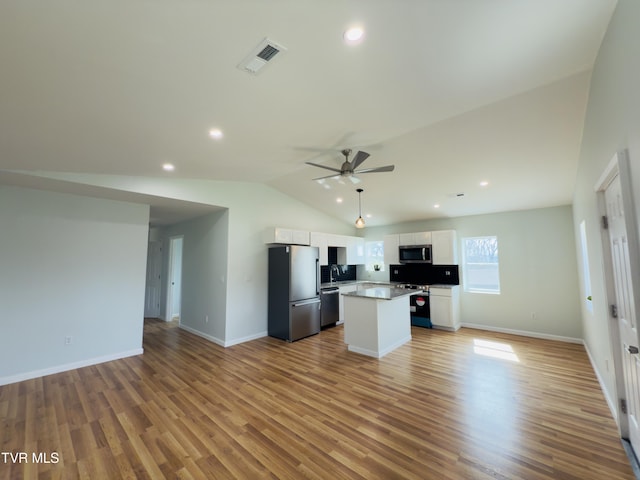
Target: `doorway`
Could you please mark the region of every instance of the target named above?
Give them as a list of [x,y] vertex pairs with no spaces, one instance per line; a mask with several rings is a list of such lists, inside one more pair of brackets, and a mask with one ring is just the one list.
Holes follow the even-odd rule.
[[599,196],[600,210],[604,217],[603,243],[605,266],[605,277],[616,382],[617,395],[620,400],[617,404],[619,424],[622,437],[628,439],[633,451],[640,454],[640,355],[637,320],[637,289],[640,284],[638,261],[640,257],[630,178],[630,170],[627,152],[623,151],[615,155],[596,186]]
[[181,311],[182,273],[183,235],[169,238],[168,278],[166,312],[165,320],[180,322]]

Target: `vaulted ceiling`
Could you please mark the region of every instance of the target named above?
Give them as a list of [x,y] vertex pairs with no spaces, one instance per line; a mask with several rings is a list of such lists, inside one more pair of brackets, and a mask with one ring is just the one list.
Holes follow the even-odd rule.
[[[363,188],[362,200],[368,226],[436,217],[465,215],[571,203],[592,65],[615,5],[615,0],[371,0],[331,2],[315,0],[184,0],[180,1],[4,0],[0,7],[0,170],[50,171],[263,182],[339,219],[352,223],[357,209],[356,188]],[[361,174],[357,186],[349,178],[318,183],[311,179],[332,173],[305,163],[312,162],[339,169],[344,147],[371,153],[361,168],[395,164],[394,172]],[[255,75],[237,67],[266,38],[282,50]],[[362,27],[366,35],[356,44],[345,43],[343,33],[354,24]],[[221,129],[223,137],[215,140],[208,135],[211,128]],[[162,171],[166,162],[176,166],[173,172]]]

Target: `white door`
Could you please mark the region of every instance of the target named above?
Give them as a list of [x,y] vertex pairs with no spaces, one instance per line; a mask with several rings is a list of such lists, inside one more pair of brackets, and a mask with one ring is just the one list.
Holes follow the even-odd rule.
[[631,277],[631,266],[629,256],[629,247],[620,179],[617,174],[605,191],[605,198],[614,282],[616,301],[615,308],[620,331],[620,338],[628,419],[629,423],[629,440],[635,452],[640,452],[640,359],[636,315]]
[[162,250],[162,242],[154,241],[148,243],[147,262],[144,316],[148,318],[158,318],[160,314],[161,280]]
[[169,250],[169,274],[168,278],[169,282],[167,300],[167,321],[180,320],[181,310],[181,299],[182,267],[183,237],[174,237],[170,239]]

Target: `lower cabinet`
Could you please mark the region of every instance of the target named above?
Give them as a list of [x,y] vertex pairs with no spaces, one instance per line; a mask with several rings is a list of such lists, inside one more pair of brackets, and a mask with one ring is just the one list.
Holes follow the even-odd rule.
[[434,327],[454,331],[458,330],[460,326],[459,290],[460,286],[452,286],[450,287],[430,287],[429,291],[430,313],[431,322]]
[[339,318],[338,323],[344,323],[344,298],[342,294],[345,293],[355,291],[358,289],[358,284],[353,284],[345,285],[339,287]]

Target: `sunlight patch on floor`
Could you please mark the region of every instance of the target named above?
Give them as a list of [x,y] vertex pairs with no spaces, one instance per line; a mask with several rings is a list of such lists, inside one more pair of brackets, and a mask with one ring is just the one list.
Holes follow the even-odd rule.
[[509,344],[489,341],[478,339],[474,339],[474,353],[485,356],[507,360],[520,363],[518,356],[514,353],[513,349]]

